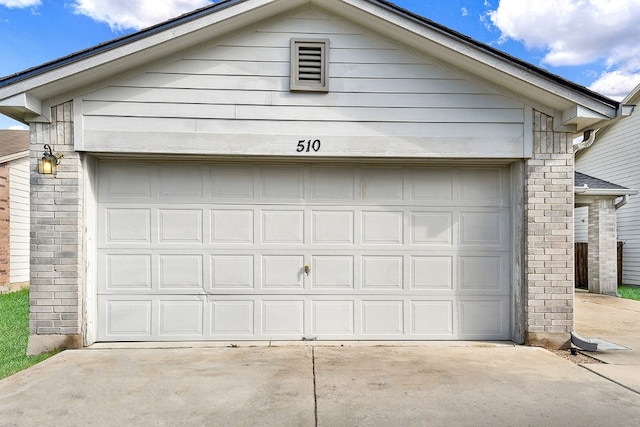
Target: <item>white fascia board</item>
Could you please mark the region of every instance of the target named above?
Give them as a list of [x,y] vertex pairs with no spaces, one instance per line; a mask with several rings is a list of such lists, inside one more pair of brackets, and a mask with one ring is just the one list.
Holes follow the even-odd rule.
[[42,104],[39,99],[25,92],[24,92],[2,99],[0,97],[0,112],[4,113],[12,117],[18,118],[25,123],[28,117],[36,117],[42,114]]
[[581,121],[586,120],[597,122],[598,121],[606,120],[608,117],[600,113],[594,111],[590,109],[584,107],[580,105],[575,105],[570,108],[563,111],[562,116],[562,123],[566,125],[569,124],[577,124]]
[[603,196],[607,197],[610,196],[615,197],[627,195],[635,195],[638,193],[638,189],[594,189],[582,187],[574,187],[574,193],[576,197],[581,196],[593,197],[594,196]]
[[29,150],[15,153],[1,157],[0,158],[0,164],[6,163],[14,160],[23,158],[29,156]]
[[565,126],[575,126],[576,132],[583,132],[589,129],[596,129],[602,126],[608,121],[613,120],[617,117],[621,117],[620,110],[617,111],[614,117],[610,117],[587,108],[580,105],[575,105],[570,108],[562,112],[561,122]]
[[636,104],[621,104],[619,110],[619,116],[626,117],[626,116],[630,116],[634,112],[636,108]]

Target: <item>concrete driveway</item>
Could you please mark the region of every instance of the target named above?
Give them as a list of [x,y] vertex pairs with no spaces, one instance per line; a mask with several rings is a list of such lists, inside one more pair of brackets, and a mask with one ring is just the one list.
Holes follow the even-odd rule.
[[0,381],[0,426],[55,425],[75,426],[94,425],[183,425],[276,426],[503,425],[570,425],[628,425],[640,419],[640,395],[543,349],[500,344],[436,343],[419,346],[330,346],[308,345],[241,347],[89,349],[65,351],[32,368]]
[[128,344],[96,345],[88,349],[65,351],[31,368],[0,381],[0,426],[60,425],[71,426],[99,425],[172,426],[176,425],[257,426],[441,426],[459,425],[524,426],[529,425],[574,426],[633,425],[640,419],[640,303],[611,297],[576,293],[576,331],[584,337],[605,339],[628,349],[599,351],[591,355],[607,363],[578,365],[543,349],[500,343],[469,343],[459,342],[382,345],[368,344],[294,343],[271,346],[227,346],[209,343],[187,345]]
[[640,394],[640,302],[619,298],[577,291],[575,297],[576,332],[584,338],[604,340],[608,343],[602,344],[597,352],[587,354],[604,362],[604,364],[590,365],[585,365],[586,368]]

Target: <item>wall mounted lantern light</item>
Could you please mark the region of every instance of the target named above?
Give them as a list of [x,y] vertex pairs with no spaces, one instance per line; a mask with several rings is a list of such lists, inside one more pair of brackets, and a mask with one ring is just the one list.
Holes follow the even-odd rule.
[[53,154],[51,148],[48,144],[45,144],[43,157],[38,161],[38,173],[48,175],[57,175],[57,166],[59,163],[59,159],[63,157],[62,153]]

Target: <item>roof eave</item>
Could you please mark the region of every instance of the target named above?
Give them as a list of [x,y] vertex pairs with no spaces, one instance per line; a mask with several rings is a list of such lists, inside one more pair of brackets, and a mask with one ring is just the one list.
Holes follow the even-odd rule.
[[31,120],[42,112],[22,104],[7,105],[15,96],[31,97],[31,105],[65,94],[103,78],[159,58],[202,40],[213,38],[256,21],[270,17],[307,3],[317,4],[321,8],[346,16],[358,23],[395,39],[419,51],[424,52],[452,65],[557,111],[562,119],[562,124],[577,132],[598,126],[619,115],[619,103],[506,54],[404,9],[382,0],[227,0],[131,35],[26,71],[0,81],[0,111],[24,122]]
[[28,151],[23,151],[15,153],[14,153],[0,157],[0,164],[6,163],[15,160],[27,157],[29,156],[29,151],[27,150]]
[[637,189],[630,189],[626,188],[616,189],[602,189],[592,188],[578,187],[574,187],[574,193],[577,197],[578,195],[589,196],[605,196],[609,197],[612,196],[616,197],[628,195],[636,195],[639,190]]

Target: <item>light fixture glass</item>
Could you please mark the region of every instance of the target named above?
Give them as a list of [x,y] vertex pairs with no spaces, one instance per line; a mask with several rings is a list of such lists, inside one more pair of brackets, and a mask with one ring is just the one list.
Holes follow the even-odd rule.
[[57,165],[59,164],[59,160],[62,156],[62,154],[53,155],[51,148],[48,144],[45,144],[43,157],[38,161],[38,173],[46,175],[57,175]]

